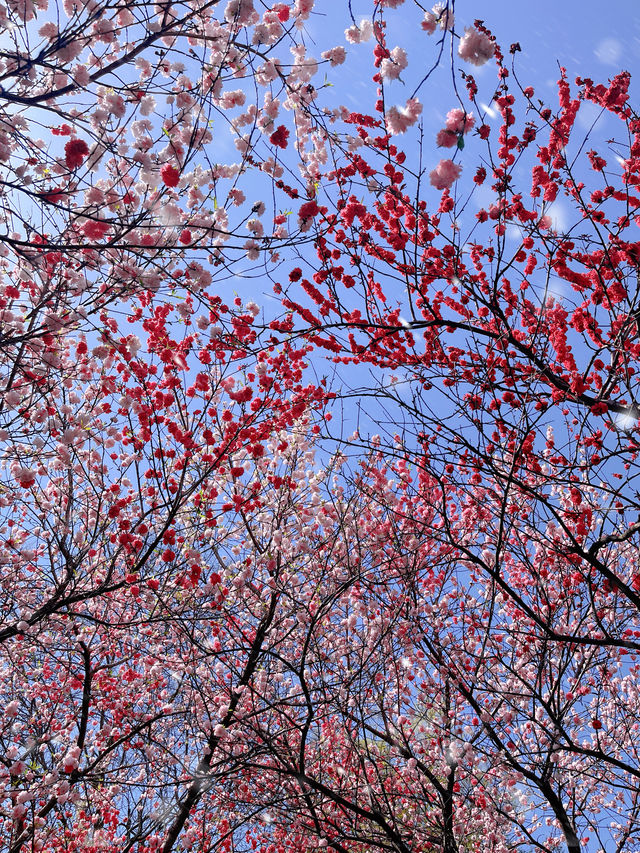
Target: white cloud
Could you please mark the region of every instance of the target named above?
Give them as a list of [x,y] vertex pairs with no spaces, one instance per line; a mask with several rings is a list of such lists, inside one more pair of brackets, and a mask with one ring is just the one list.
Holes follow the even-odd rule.
[[617,66],[622,55],[622,44],[615,38],[608,37],[599,42],[594,52],[597,59],[603,64],[608,65]]

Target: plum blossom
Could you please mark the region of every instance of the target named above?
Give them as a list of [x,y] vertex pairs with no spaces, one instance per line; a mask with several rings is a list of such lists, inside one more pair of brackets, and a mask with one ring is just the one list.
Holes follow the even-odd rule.
[[439,25],[442,30],[452,30],[454,26],[454,14],[447,3],[438,2],[432,7],[432,11]]
[[449,189],[454,182],[458,179],[463,168],[449,159],[442,159],[437,166],[430,174],[430,184],[439,190]]
[[400,47],[396,47],[392,49],[388,58],[383,59],[380,69],[380,74],[383,79],[398,79],[401,72],[408,66],[408,61],[406,51]]
[[151,95],[146,95],[141,98],[139,102],[139,110],[142,116],[148,116],[152,114],[155,110],[156,104],[155,98]]
[[58,26],[52,21],[44,24],[38,31],[39,35],[50,40],[53,40],[57,38],[59,34]]
[[259,246],[255,240],[249,240],[244,243],[244,248],[246,251],[246,255],[247,259],[252,261],[258,259],[260,254],[259,250]]
[[292,14],[297,18],[296,24],[298,27],[300,23],[308,18],[312,10],[313,10],[314,0],[297,0]]
[[439,131],[436,138],[437,145],[440,147],[453,147],[458,144],[461,137],[473,128],[475,121],[474,117],[470,114],[465,114],[464,110],[457,108],[450,110],[447,114],[445,124],[445,128]]
[[362,43],[368,41],[373,36],[373,26],[371,21],[367,19],[362,19],[359,25],[355,25],[345,30],[345,37],[348,42],[354,44]]
[[36,472],[30,468],[21,466],[15,470],[14,475],[17,482],[24,488],[28,488],[33,485],[34,485],[36,477]]
[[229,197],[235,206],[239,206],[243,204],[246,198],[244,192],[237,188],[232,188],[229,192]]
[[71,71],[71,75],[76,83],[80,86],[86,86],[90,81],[90,73],[86,65],[79,64],[72,67]]
[[251,23],[254,15],[254,9],[253,0],[230,0],[226,7],[224,15],[226,21],[230,23],[234,23],[238,25],[246,25]]
[[246,100],[246,95],[242,90],[238,89],[239,90],[225,91],[220,98],[220,104],[223,109],[230,109],[234,107],[243,106]]
[[458,48],[458,54],[463,60],[467,61],[476,66],[481,66],[487,62],[494,54],[495,50],[495,45],[487,35],[481,32],[474,27],[465,27],[465,34],[461,39]]
[[400,108],[393,106],[387,111],[386,118],[386,126],[389,133],[394,134],[404,133],[409,127],[415,124],[422,112],[422,105],[417,98],[412,98],[407,101],[405,106]]
[[449,111],[446,117],[445,126],[447,130],[458,134],[461,133],[465,133],[465,134],[473,128],[475,122],[474,117],[470,114],[465,114],[464,109],[456,108]]
[[257,238],[261,238],[264,234],[264,228],[262,223],[258,218],[252,218],[247,221],[246,228]]
[[458,135],[446,129],[441,129],[436,136],[436,143],[438,147],[454,147],[458,141]]
[[421,24],[421,28],[427,32],[430,35],[434,33],[436,29],[437,25],[437,20],[433,12],[425,12],[424,18]]
[[65,773],[70,773],[78,767],[81,750],[77,745],[75,745],[69,749],[62,762],[62,768]]
[[324,60],[328,60],[333,67],[343,64],[346,58],[346,49],[342,46],[336,46],[322,53],[321,55]]

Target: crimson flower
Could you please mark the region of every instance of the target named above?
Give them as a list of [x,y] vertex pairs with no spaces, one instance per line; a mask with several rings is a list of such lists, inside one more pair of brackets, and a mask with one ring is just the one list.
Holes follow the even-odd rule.
[[88,144],[83,140],[74,138],[68,141],[65,145],[65,158],[66,164],[69,169],[74,169],[80,166],[89,152]]
[[161,176],[165,185],[172,188],[178,185],[180,178],[180,173],[175,167],[169,164],[167,164],[161,168]]
[[289,134],[289,130],[283,125],[280,125],[269,138],[271,143],[284,149],[286,149],[288,143],[287,142]]

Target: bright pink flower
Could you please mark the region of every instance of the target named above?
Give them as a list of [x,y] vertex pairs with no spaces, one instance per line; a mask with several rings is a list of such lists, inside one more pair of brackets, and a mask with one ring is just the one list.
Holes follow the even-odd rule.
[[442,159],[437,166],[430,174],[430,182],[436,189],[440,190],[449,189],[454,182],[458,179],[463,168],[449,159]]
[[464,109],[456,108],[451,110],[447,113],[445,125],[446,129],[456,134],[467,133],[473,128],[475,121],[474,117],[470,114],[465,114]]

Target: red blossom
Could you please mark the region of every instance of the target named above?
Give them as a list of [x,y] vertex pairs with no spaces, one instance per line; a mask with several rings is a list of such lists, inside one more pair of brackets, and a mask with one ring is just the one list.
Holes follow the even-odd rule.
[[301,220],[305,220],[310,219],[316,216],[319,212],[319,206],[315,200],[311,200],[302,204],[298,212],[298,215]]
[[89,220],[83,225],[82,229],[85,236],[92,240],[98,240],[103,238],[110,229],[109,223],[98,220]]
[[161,170],[161,176],[163,181],[166,186],[172,188],[178,186],[180,179],[180,173],[172,164],[165,164]]
[[80,166],[89,153],[89,149],[87,143],[83,140],[75,138],[68,141],[65,145],[65,160],[66,164],[69,169],[74,169]]
[[279,125],[277,129],[271,134],[270,138],[270,142],[275,145],[283,149],[287,148],[289,134],[289,130],[283,125]]

